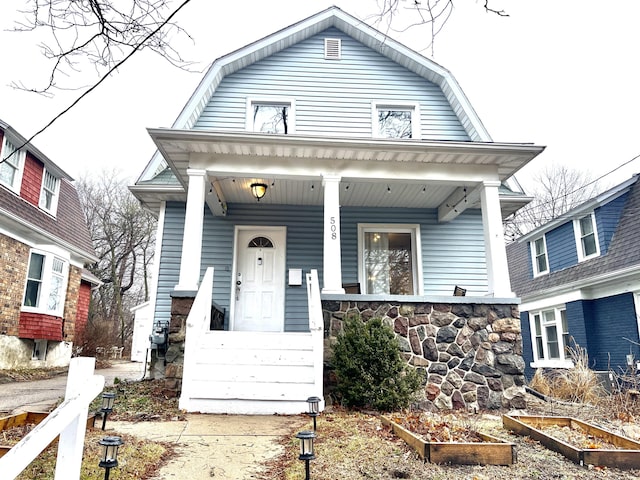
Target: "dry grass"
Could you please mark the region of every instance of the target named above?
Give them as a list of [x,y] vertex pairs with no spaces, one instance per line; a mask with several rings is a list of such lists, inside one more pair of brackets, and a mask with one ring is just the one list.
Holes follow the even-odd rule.
[[[171,445],[165,443],[144,441],[128,435],[119,435],[125,443],[120,447],[118,455],[118,467],[110,470],[110,480],[139,479],[149,478],[158,471],[160,467],[166,459],[171,457],[173,450]],[[105,436],[102,430],[89,430],[86,435],[80,480],[103,480],[106,471],[98,465],[103,448],[98,444],[99,440]],[[16,480],[40,480],[52,478],[55,467],[57,451],[57,442],[55,442],[46,449],[18,476]]]
[[567,349],[570,357],[575,367],[568,369],[558,369],[546,374],[540,368],[536,371],[529,386],[538,392],[564,401],[586,404],[597,404],[608,395],[601,385],[595,372],[589,368],[589,361],[586,351],[577,344]]

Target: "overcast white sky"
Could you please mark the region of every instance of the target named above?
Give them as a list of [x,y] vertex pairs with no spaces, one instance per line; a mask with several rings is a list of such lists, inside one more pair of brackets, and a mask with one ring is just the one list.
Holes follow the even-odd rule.
[[[640,154],[640,35],[636,26],[640,15],[640,2],[633,0],[545,0],[493,1],[496,7],[506,9],[510,17],[497,17],[482,10],[483,1],[456,0],[456,10],[436,40],[434,57],[427,47],[431,38],[428,29],[417,27],[404,34],[389,32],[392,37],[436,61],[453,73],[496,142],[528,142],[547,146],[546,151],[516,176],[526,187],[535,171],[555,162],[589,171],[593,177],[600,176]],[[139,175],[155,149],[146,131],[146,127],[170,127],[203,75],[178,70],[159,58],[145,53],[128,61],[124,67],[35,140],[34,144],[75,178],[106,169],[116,169],[133,180]],[[376,0],[251,0],[227,1],[193,0],[176,19],[193,36],[195,44],[183,44],[182,56],[200,62],[198,69],[203,72],[214,59],[334,4],[362,19],[378,11]],[[37,41],[33,34],[8,32],[25,0],[1,0],[0,7],[0,43],[3,58],[0,69],[0,117],[28,138],[74,100],[79,92],[61,92],[52,99],[11,89],[8,85],[12,80],[41,85],[49,73],[46,61],[38,54]],[[611,186],[640,171],[639,159],[606,178]]]

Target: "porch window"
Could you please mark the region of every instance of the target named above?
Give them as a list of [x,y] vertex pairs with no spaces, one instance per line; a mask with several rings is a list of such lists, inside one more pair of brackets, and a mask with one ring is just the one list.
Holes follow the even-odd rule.
[[59,187],[59,179],[54,176],[49,172],[45,171],[43,176],[39,207],[52,214],[55,214],[57,203]]
[[294,133],[294,104],[292,100],[263,100],[249,99],[247,107],[247,130],[260,133],[279,134],[289,134]]
[[594,214],[591,213],[579,219],[574,221],[574,230],[576,238],[579,262],[590,258],[599,256],[599,247],[597,239],[597,234]]
[[25,150],[17,151],[15,145],[9,141],[5,134],[0,150],[0,183],[6,186],[15,192],[19,193],[22,177],[22,173],[25,155]]
[[531,242],[531,251],[533,262],[533,268],[534,276],[540,275],[548,272],[549,268],[548,267],[546,241],[544,236],[543,236]]
[[375,136],[381,138],[410,139],[420,139],[420,134],[418,108],[418,104],[405,104],[395,105],[373,104],[373,123]]
[[27,279],[23,303],[23,310],[59,316],[63,315],[66,288],[69,266],[68,261],[54,254],[42,251],[31,251],[27,275]]
[[533,367],[564,367],[572,365],[568,352],[570,337],[565,306],[540,311],[536,312],[532,312],[532,323],[531,327],[534,358]]
[[360,272],[361,283],[364,287],[364,294],[414,295],[418,293],[418,259],[416,244],[418,226],[399,227],[369,226],[359,225],[360,259]]

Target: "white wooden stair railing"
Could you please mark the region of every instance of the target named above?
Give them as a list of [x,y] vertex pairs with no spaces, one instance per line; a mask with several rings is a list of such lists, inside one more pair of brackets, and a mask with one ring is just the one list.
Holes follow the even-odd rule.
[[104,388],[105,380],[103,376],[94,375],[95,363],[95,358],[85,357],[71,358],[64,401],[17,444],[8,451],[0,460],[0,470],[3,479],[14,479],[59,435],[59,443],[54,480],[72,480],[80,478],[81,467],[89,405]]

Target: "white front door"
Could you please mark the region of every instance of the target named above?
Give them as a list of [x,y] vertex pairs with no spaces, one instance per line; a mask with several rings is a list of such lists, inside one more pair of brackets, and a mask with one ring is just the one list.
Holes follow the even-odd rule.
[[275,228],[262,228],[242,229],[238,230],[236,247],[236,273],[232,290],[234,294],[234,311],[233,330],[252,331],[273,331],[280,332],[284,330],[285,251],[286,237],[286,230],[282,227]]

